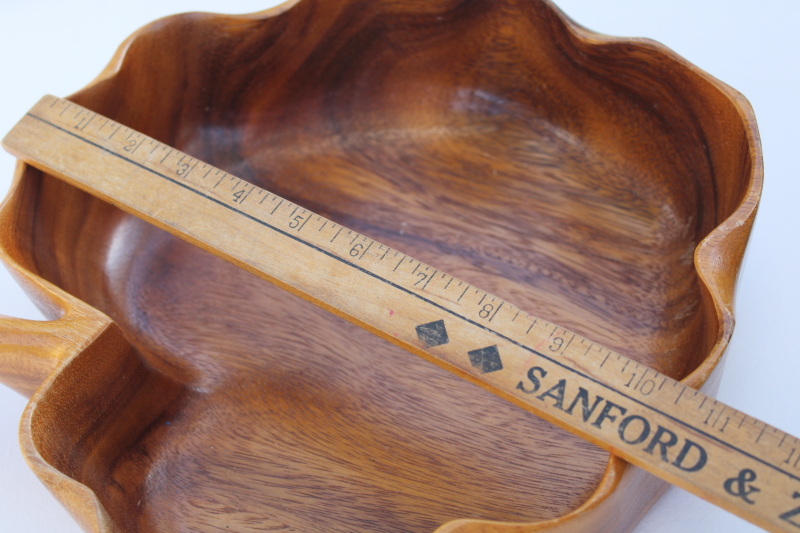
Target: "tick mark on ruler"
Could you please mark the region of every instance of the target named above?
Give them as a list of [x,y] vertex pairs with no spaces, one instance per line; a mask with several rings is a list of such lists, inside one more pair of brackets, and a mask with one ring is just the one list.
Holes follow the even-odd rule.
[[[200,161],[196,161],[195,163],[183,176],[184,179],[187,179],[199,162]],[[191,160],[193,158],[190,158],[190,162]]]
[[359,260],[362,259],[367,252],[374,243],[375,242],[374,240],[370,242],[370,243],[365,249],[362,253],[359,258]]
[[[427,280],[421,290],[425,290],[427,286],[430,282],[435,276],[438,272],[438,270],[435,270],[433,274],[429,276]],[[429,267],[425,269],[427,271]]]
[[254,184],[253,186],[252,184],[251,188],[245,196],[240,203],[240,204],[244,203],[244,202],[247,198],[252,192],[255,188]]
[[[575,337],[574,333],[573,335],[569,341],[568,340],[567,344],[562,351],[562,354],[565,354],[569,346],[574,339]],[[565,332],[566,334],[566,329]]]
[[[303,222],[297,230],[299,232],[302,230],[305,225],[312,217],[310,216],[306,216]],[[304,208],[303,213],[304,214],[308,213],[307,212]]]
[[681,391],[676,399],[674,403],[674,405],[677,405],[679,400],[680,400],[686,389],[686,388],[687,387],[683,386]]
[[[489,318],[488,322],[491,322],[496,315],[503,306],[505,302],[503,301],[497,308],[490,318]],[[491,301],[494,301],[494,297],[493,300]]]
[[343,227],[340,227],[339,231],[337,232],[331,240],[330,242],[332,243],[338,236],[343,229]]
[[81,131],[85,130],[86,126],[98,115],[95,114],[80,128]]
[[765,423],[764,426],[755,441],[757,443],[758,443],[763,435],[766,429],[767,425]]
[[457,302],[464,296],[470,287],[469,284],[464,290],[457,300]]
[[131,152],[131,156],[143,143],[144,141],[144,137],[135,147]]
[[790,464],[790,462],[796,450],[796,448],[793,448],[790,453],[788,458],[783,461],[784,464]]
[[[270,213],[270,215],[274,214],[275,212],[280,206],[283,202],[284,201],[282,198],[281,200]],[[337,234],[338,236],[338,233]]]

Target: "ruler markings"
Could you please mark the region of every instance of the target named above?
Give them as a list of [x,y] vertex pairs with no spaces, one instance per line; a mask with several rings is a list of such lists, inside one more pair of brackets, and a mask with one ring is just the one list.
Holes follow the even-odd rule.
[[501,303],[494,312],[488,320],[490,322],[491,322],[503,306],[505,302],[501,302]]
[[677,398],[676,398],[674,403],[676,406],[683,395],[686,389],[685,385],[684,387],[682,387],[681,391]]
[[469,284],[464,290],[457,300],[457,302],[461,300],[461,298],[465,295],[467,291],[470,287]]
[[[313,217],[310,216],[306,216],[303,220],[302,224],[297,228],[297,232],[300,232],[308,221]],[[304,208],[303,212],[306,213],[306,211]]]
[[562,353],[566,353],[570,345],[574,339],[576,335],[574,333],[563,350]]
[[97,115],[95,114],[93,114],[93,116],[89,118],[89,120],[84,123],[79,129],[82,131],[88,126]]
[[374,240],[370,242],[370,244],[364,250],[359,257],[359,259],[362,259],[364,256],[374,243],[375,242]]
[[132,151],[131,149],[131,154],[135,153],[138,148],[143,144],[146,137],[143,137],[139,143],[135,145],[135,146]]
[[241,199],[239,202],[240,205],[244,203],[244,202],[250,194],[251,194],[255,187],[255,185],[251,185],[251,187],[247,192]]

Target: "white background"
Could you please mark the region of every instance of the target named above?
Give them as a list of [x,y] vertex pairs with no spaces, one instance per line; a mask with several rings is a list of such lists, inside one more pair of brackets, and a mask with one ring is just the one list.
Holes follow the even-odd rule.
[[[800,3],[795,0],[617,0],[561,0],[556,2],[576,21],[596,31],[614,35],[650,37],[661,42],[743,93],[753,104],[761,131],[766,171],[764,192],[737,297],[737,324],[718,398],[731,406],[796,435],[800,435],[800,353],[797,343],[800,291],[800,209],[800,174],[795,157],[800,153]],[[189,10],[251,12],[275,5],[275,0],[248,1],[218,0],[107,2],[20,1],[0,0],[0,135],[4,134],[44,93],[67,96],[91,80],[106,64],[118,44],[138,27],[161,16]],[[26,400],[0,384],[0,530],[18,533],[63,533],[80,531],[70,518],[30,472],[20,455],[17,439],[17,425]],[[741,533],[761,530],[680,490],[672,487],[640,524],[635,533]],[[42,317],[4,270],[0,268],[0,314],[36,319]],[[14,162],[5,152],[0,153],[0,197],[9,188]]]

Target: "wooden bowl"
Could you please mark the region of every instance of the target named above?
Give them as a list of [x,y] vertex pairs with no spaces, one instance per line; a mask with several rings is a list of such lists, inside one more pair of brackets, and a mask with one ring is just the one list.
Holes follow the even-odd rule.
[[[611,38],[588,32],[542,0],[306,0],[249,16],[181,15],[151,23],[126,41],[101,76],[70,99],[459,277],[695,387],[715,388],[712,376],[731,335],[733,288],[761,189],[761,154],[752,110],[742,96],[651,40]],[[87,531],[186,531],[421,532],[627,532],[666,486],[653,477],[478,388],[29,166],[19,165],[14,188],[0,211],[0,255],[52,322],[0,320],[0,374],[6,384],[31,397],[20,427],[24,453],[37,474]]]

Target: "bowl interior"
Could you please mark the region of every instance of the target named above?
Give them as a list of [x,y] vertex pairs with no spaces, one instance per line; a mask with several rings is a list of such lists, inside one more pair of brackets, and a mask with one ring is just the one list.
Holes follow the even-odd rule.
[[[701,128],[667,80],[646,79],[649,100],[632,77],[637,68],[621,60],[611,64],[605,77],[575,60],[571,34],[548,6],[510,2],[302,2],[281,16],[265,20],[192,14],[154,24],[132,42],[117,74],[73,96],[73,100],[507,300],[530,313],[570,329],[674,377],[682,378],[707,356],[706,328],[714,329],[714,314],[704,303],[693,262],[694,248],[722,217],[714,196],[714,177]],[[430,531],[448,519],[467,518],[521,521],[558,517],[582,504],[601,480],[608,454],[403,351],[200,250],[30,168],[22,191],[39,217],[21,225],[30,268],[114,318],[134,348],[130,356],[142,362],[148,390],[164,390],[160,400],[146,408],[141,390],[107,409],[121,421],[139,419],[134,432],[99,424],[91,430],[99,443],[111,432],[126,436],[101,453],[90,447],[79,457],[44,456],[94,489],[114,519],[132,531],[256,531],[282,527],[305,531]]]

